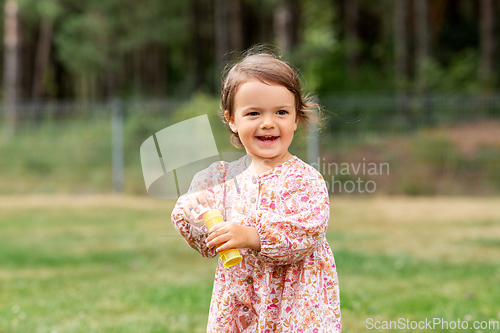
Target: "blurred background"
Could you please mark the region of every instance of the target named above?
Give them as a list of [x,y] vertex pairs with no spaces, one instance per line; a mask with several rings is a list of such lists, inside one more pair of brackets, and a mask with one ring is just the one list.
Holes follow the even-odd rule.
[[[133,194],[145,194],[137,149],[147,137],[170,124],[201,114],[209,114],[220,151],[232,151],[227,132],[217,116],[222,70],[241,56],[241,52],[256,44],[265,44],[299,70],[306,93],[315,93],[324,109],[325,119],[318,140],[319,157],[307,159],[309,134],[299,135],[292,148],[293,153],[312,163],[328,166],[332,163],[389,163],[389,175],[361,175],[365,182],[371,179],[377,183],[376,193],[417,195],[454,194],[492,195],[500,193],[500,110],[498,49],[500,28],[496,21],[500,8],[498,1],[386,1],[298,0],[260,1],[256,0],[122,1],[19,0],[1,2],[5,12],[3,25],[3,72],[0,153],[2,157],[0,193],[88,193],[118,191]],[[359,175],[339,174],[336,180],[341,182],[356,181]],[[358,190],[346,194],[360,194]]]
[[[3,66],[0,105],[0,332],[204,332],[216,262],[202,258],[188,247],[171,226],[170,215],[174,202],[148,198],[141,170],[139,147],[148,137],[167,126],[207,113],[220,152],[239,151],[229,144],[229,132],[219,117],[221,75],[225,67],[240,58],[244,50],[262,43],[298,69],[305,93],[313,94],[322,107],[324,119],[320,131],[299,129],[290,152],[320,169],[330,189],[332,210],[328,238],[338,264],[345,332],[364,332],[367,317],[383,320],[439,318],[470,321],[500,321],[500,272],[498,260],[500,221],[500,0],[435,0],[197,0],[175,1],[153,0],[0,0]],[[484,328],[471,331],[494,332]]]

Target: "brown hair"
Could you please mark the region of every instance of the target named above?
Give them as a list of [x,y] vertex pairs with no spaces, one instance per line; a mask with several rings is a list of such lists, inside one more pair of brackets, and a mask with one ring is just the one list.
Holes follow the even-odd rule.
[[[319,125],[320,119],[321,109],[318,104],[314,102],[311,96],[302,96],[300,81],[299,77],[289,64],[270,53],[264,52],[260,49],[251,49],[244,54],[243,59],[231,66],[227,67],[225,77],[223,80],[221,92],[221,108],[223,121],[227,122],[224,116],[224,112],[228,111],[230,120],[234,115],[234,111],[235,97],[238,90],[241,85],[251,79],[257,79],[265,83],[272,83],[284,86],[294,95],[296,115],[306,130],[308,123],[315,123]],[[231,142],[235,147],[239,148],[243,147],[238,135],[229,128],[229,130],[232,134],[231,138]]]

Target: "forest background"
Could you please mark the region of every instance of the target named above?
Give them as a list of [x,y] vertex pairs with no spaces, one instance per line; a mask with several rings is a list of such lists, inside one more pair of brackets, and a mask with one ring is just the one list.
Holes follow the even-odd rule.
[[[201,114],[209,114],[220,152],[234,150],[228,143],[226,129],[220,123],[218,97],[223,69],[241,56],[241,52],[256,44],[267,45],[299,70],[306,93],[316,94],[325,116],[318,143],[320,155],[307,161],[318,164],[328,182],[340,181],[341,185],[333,194],[367,193],[351,186],[358,181],[375,182],[377,194],[469,194],[488,195],[500,192],[499,159],[500,134],[498,119],[500,114],[498,48],[500,2],[495,0],[467,1],[411,1],[281,0],[277,1],[245,0],[137,1],[9,0],[0,2],[5,12],[3,25],[4,45],[1,128],[5,139],[0,148],[6,162],[0,166],[7,179],[0,188],[1,193],[52,192],[99,192],[112,190],[112,143],[110,128],[114,101],[119,101],[124,118],[124,171],[119,191],[145,194],[137,152],[140,145],[149,135],[177,121]],[[352,172],[323,172],[328,165],[379,163],[390,163],[390,175],[356,174]],[[295,140],[292,152],[307,160],[309,134],[304,134]]]
[[[346,93],[386,93],[401,89],[416,91],[427,89],[433,92],[490,93],[498,89],[499,71],[497,60],[499,28],[495,23],[500,10],[498,0],[483,0],[475,2],[463,0],[412,1],[285,0],[273,1],[249,0],[133,1],[12,0],[2,1],[8,21],[3,24],[5,66],[9,57],[17,56],[18,98],[22,100],[104,100],[115,97],[189,97],[197,90],[216,96],[220,88],[220,74],[227,62],[239,58],[240,52],[257,43],[277,44],[284,56],[300,69],[309,90],[322,95]],[[11,84],[6,80],[4,90]],[[15,40],[14,45],[6,40]]]

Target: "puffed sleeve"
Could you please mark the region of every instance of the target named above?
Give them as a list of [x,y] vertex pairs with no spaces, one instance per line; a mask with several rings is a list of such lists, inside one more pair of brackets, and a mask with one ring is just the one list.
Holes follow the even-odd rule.
[[325,236],[328,227],[329,213],[329,201],[327,188],[322,176],[318,172],[309,170],[306,174],[294,174],[287,176],[284,185],[279,193],[278,210],[254,210],[247,218],[247,223],[256,228],[260,237],[261,245],[260,251],[251,250],[255,256],[261,260],[276,265],[290,264],[304,259],[315,251],[322,243],[326,241]]
[[220,204],[217,199],[217,196],[215,195],[216,187],[220,185],[224,170],[222,162],[215,162],[205,169],[195,174],[189,188],[188,193],[185,194],[179,197],[171,214],[171,219],[174,226],[181,235],[184,238],[188,245],[197,251],[203,256],[211,259],[217,255],[215,247],[207,248],[205,241],[207,237],[207,228],[201,222],[201,225],[194,225],[188,222],[185,218],[184,212],[182,207],[186,202],[190,200],[190,196],[194,194],[205,190],[211,193],[214,197],[216,207]]

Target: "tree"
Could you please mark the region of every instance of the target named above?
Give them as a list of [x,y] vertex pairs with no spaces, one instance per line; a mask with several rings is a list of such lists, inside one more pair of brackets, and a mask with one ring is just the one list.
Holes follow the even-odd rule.
[[243,15],[242,10],[242,5],[241,0],[231,0],[229,4],[229,45],[230,51],[241,52],[244,47],[243,25],[242,18]]
[[[132,0],[109,0],[105,1],[97,0],[80,1],[76,0],[65,0],[65,14],[54,36],[57,56],[68,71],[75,83],[75,93],[80,99],[112,97],[120,91],[130,94],[141,94],[146,92],[152,96],[152,86],[166,86],[167,55],[178,64],[169,67],[181,72],[182,78],[188,77],[186,73],[192,57],[185,57],[190,35],[188,23],[189,3],[184,1],[174,2],[159,0],[146,0],[139,2]],[[157,92],[162,95],[167,92]]]
[[346,52],[346,65],[347,71],[349,75],[353,76],[357,75],[360,58],[360,52],[361,42],[359,34],[359,6],[357,0],[348,0],[344,2],[345,14],[345,30]]
[[395,2],[393,32],[394,43],[395,71],[396,79],[398,88],[401,89],[405,87],[409,78],[408,63],[408,47],[409,45],[407,37],[407,16],[409,0],[399,0]]
[[407,17],[409,1],[407,0],[395,0],[394,17],[394,44],[396,88],[398,93],[401,113],[405,117],[411,126],[415,126],[414,125],[408,105],[408,84],[409,80],[408,61],[408,48]]
[[283,50],[288,53],[298,44],[298,30],[300,19],[300,0],[278,0],[274,12],[274,32],[277,44]]
[[41,16],[38,42],[35,59],[35,67],[34,72],[32,92],[31,96],[34,101],[40,100],[44,93],[44,87],[46,75],[49,67],[52,42],[54,21],[60,12],[60,8],[56,0],[40,0],[36,3],[40,18]]
[[494,63],[495,58],[494,53],[495,46],[494,25],[495,11],[494,0],[481,0],[480,3],[480,67],[479,76],[484,89],[489,90],[493,87],[494,83],[495,64]]
[[428,0],[419,0],[413,2],[414,6],[415,19],[416,45],[416,55],[415,59],[417,88],[421,94],[426,121],[428,125],[432,125],[433,121],[432,122],[431,108],[428,88],[428,84],[426,76],[426,68],[428,67],[430,59],[430,47],[429,43],[430,39],[429,34],[429,21]]
[[429,47],[429,28],[428,9],[427,0],[419,0],[413,2],[414,6],[415,20],[415,29],[416,35],[415,42],[416,40],[415,51],[416,55],[415,60],[416,60],[415,64],[417,76],[417,80],[419,81],[422,90],[426,90],[426,86],[424,72],[424,68],[429,60]]
[[244,46],[243,26],[242,17],[242,7],[241,0],[216,0],[215,3],[214,19],[215,39],[215,62],[216,68],[215,75],[215,79],[217,86],[220,82],[220,74],[225,67],[229,60],[243,50]]
[[[228,11],[228,0],[216,0],[215,3],[214,25],[215,31],[215,51],[216,64],[217,72],[221,72],[225,65],[227,60],[227,53],[229,50],[229,38],[228,33],[229,29],[228,18],[229,18]],[[217,73],[216,76],[218,78]]]
[[19,25],[18,4],[16,0],[6,0],[4,8],[5,17],[4,28],[4,86],[6,113],[6,129],[7,136],[11,136],[15,133],[19,116],[17,108],[17,105],[19,101],[19,79],[20,75],[19,58],[20,41],[19,30]]

